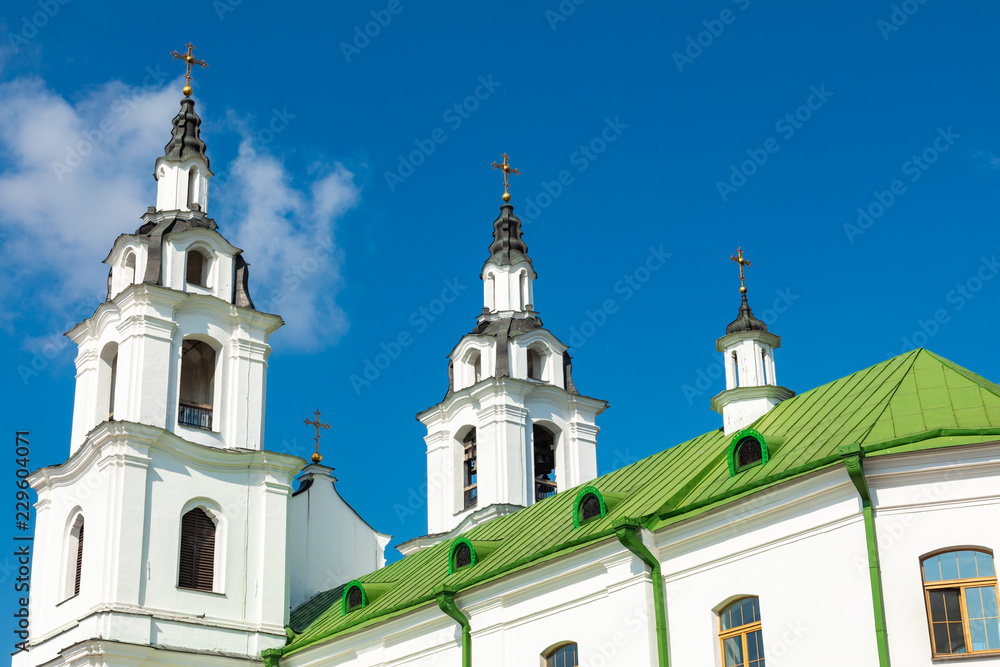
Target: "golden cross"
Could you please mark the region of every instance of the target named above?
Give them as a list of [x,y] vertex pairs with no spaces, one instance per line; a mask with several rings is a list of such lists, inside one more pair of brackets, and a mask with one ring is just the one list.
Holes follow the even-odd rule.
[[207,63],[193,57],[193,52],[195,48],[191,42],[186,45],[187,53],[179,53],[175,50],[170,54],[176,59],[184,60],[186,64],[186,72],[185,77],[187,84],[182,91],[185,95],[189,97],[193,91],[191,87],[191,69],[192,65],[197,65],[207,69]]
[[504,183],[505,191],[502,198],[506,202],[510,202],[510,197],[508,189],[508,179],[510,172],[518,176],[520,172],[517,169],[509,166],[508,161],[508,156],[505,152],[502,156],[503,160],[503,164],[499,164],[495,161],[492,162],[492,166],[496,169],[501,169],[504,173]]
[[731,261],[739,263],[740,277],[741,282],[740,293],[745,295],[747,291],[745,284],[744,268],[753,264],[744,258],[741,247],[738,247],[738,253],[735,257],[731,255]]
[[319,452],[319,441],[321,437],[319,429],[322,428],[329,429],[330,425],[327,423],[323,423],[319,422],[320,411],[316,410],[313,414],[317,417],[314,421],[304,420],[304,424],[315,426],[316,434],[314,438],[316,449],[315,453],[311,457],[313,462],[318,464],[322,461],[322,456]]

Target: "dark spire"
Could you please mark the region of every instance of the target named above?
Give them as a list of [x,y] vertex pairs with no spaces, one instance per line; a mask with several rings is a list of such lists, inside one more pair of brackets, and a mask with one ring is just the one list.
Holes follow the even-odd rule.
[[532,262],[527,254],[527,247],[522,238],[521,221],[513,213],[513,206],[505,202],[501,207],[501,213],[494,223],[494,239],[489,248],[490,256],[487,262],[503,266],[513,265],[523,261]]
[[171,138],[165,148],[165,155],[169,160],[181,161],[194,155],[201,155],[207,163],[206,146],[200,137],[200,129],[201,120],[194,110],[195,103],[191,97],[186,97],[181,100],[181,107],[179,112],[172,122],[173,127]]
[[742,302],[736,319],[726,327],[726,334],[753,331],[767,331],[767,327],[765,323],[753,316],[752,312],[748,303],[745,291],[743,291],[742,298]]

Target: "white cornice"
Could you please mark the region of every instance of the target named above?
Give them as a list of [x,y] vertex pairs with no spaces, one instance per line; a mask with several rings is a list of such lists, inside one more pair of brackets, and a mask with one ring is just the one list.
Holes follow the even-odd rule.
[[727,405],[737,401],[767,398],[780,402],[795,396],[795,392],[785,387],[770,384],[750,387],[738,387],[722,391],[711,399],[711,409],[721,414]]
[[242,472],[251,471],[275,477],[269,483],[285,486],[291,492],[291,480],[307,462],[297,456],[263,450],[225,449],[193,443],[159,427],[123,421],[101,423],[89,433],[84,442],[65,463],[39,469],[28,477],[35,490],[71,483],[98,461],[110,457],[122,465],[140,466],[148,464],[150,451],[156,451],[200,470],[224,472],[238,470]]
[[716,340],[716,347],[718,352],[725,352],[727,348],[734,343],[749,340],[757,340],[770,346],[774,349],[779,348],[781,344],[779,336],[770,332],[762,331],[744,331],[726,335]]

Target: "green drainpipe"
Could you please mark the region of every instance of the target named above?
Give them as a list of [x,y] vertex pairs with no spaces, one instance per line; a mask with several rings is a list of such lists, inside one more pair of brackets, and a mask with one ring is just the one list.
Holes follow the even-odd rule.
[[615,529],[616,535],[621,544],[643,561],[650,569],[652,579],[658,663],[659,667],[669,667],[668,640],[666,622],[666,605],[662,575],[661,566],[657,558],[644,545],[638,532],[639,528],[638,522],[633,519],[623,519],[615,522]]
[[455,590],[442,586],[435,588],[434,593],[438,604],[441,610],[457,622],[458,622],[462,629],[462,667],[471,667],[472,663],[471,654],[471,627],[468,618],[459,610],[454,601],[455,595]]
[[863,467],[864,451],[859,444],[855,443],[838,449],[849,475],[861,498],[864,524],[866,536],[868,560],[877,646],[880,667],[890,667],[890,660],[886,629],[885,612],[880,570],[879,557],[873,506]]

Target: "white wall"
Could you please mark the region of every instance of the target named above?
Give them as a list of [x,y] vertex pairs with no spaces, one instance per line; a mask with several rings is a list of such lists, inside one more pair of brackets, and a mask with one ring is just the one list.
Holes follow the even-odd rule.
[[369,573],[386,565],[384,551],[391,537],[374,530],[341,497],[335,487],[335,479],[329,474],[333,469],[313,463],[305,468],[299,480],[300,490],[307,482],[309,487],[296,493],[290,498],[288,527],[287,558],[290,574],[290,605],[296,607],[317,593],[330,589]]

